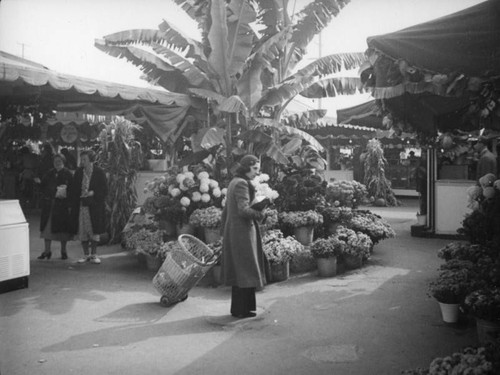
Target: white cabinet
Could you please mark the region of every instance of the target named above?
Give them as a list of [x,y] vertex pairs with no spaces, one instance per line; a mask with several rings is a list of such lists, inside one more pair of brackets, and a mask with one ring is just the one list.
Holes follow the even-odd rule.
[[30,272],[29,255],[29,226],[25,218],[18,201],[16,200],[0,200],[0,282],[25,277],[27,278]]

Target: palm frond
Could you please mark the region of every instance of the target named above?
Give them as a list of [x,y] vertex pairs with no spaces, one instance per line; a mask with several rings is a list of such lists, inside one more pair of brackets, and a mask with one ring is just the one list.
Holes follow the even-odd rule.
[[170,45],[174,45],[175,47],[183,50],[187,49],[186,53],[186,57],[191,58],[200,59],[204,59],[203,45],[199,42],[189,37],[182,31],[176,28],[165,20],[158,26],[164,38]]
[[306,128],[315,125],[317,121],[325,116],[328,110],[320,109],[316,109],[314,110],[310,110],[290,115],[283,118],[283,122],[288,125],[293,127],[300,128]]

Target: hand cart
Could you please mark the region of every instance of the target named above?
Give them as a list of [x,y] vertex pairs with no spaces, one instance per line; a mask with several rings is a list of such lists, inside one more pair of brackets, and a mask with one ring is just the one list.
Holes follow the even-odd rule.
[[178,237],[178,246],[173,247],[167,254],[164,262],[153,279],[153,285],[162,295],[160,302],[164,307],[169,307],[186,299],[190,289],[196,285],[216,263],[218,257],[204,242],[193,236],[188,234],[183,234]]

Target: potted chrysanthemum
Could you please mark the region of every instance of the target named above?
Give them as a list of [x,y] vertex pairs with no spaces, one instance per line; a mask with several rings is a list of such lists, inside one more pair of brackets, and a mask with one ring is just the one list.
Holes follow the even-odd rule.
[[201,208],[194,210],[189,219],[189,223],[196,227],[200,227],[203,228],[205,237],[205,242],[210,243],[219,240],[221,236],[220,232],[222,213],[222,209],[214,206],[211,206],[206,208]]
[[373,244],[369,236],[363,233],[355,231],[346,227],[340,226],[334,236],[344,243],[345,245],[342,252],[341,257],[344,264],[348,269],[352,269],[361,267],[364,260],[369,258],[371,249]]
[[271,281],[281,281],[286,280],[289,276],[289,263],[293,256],[302,250],[303,246],[296,240],[292,236],[284,237],[283,233],[280,230],[276,229],[268,231],[262,238],[263,250],[270,265],[270,271],[272,279]]
[[342,252],[345,244],[337,238],[333,236],[327,238],[320,238],[315,240],[311,245],[311,253],[317,262],[318,270],[318,275],[321,277],[329,277],[337,275],[337,258]]
[[480,343],[484,344],[488,341],[498,338],[500,339],[500,286],[494,287],[485,287],[468,294],[465,299],[465,305],[476,319],[477,332]]
[[323,224],[323,216],[319,213],[313,210],[306,211],[299,211],[283,212],[279,214],[279,218],[283,224],[292,228],[293,228],[296,239],[305,246],[310,245],[313,239],[314,231],[314,227]]

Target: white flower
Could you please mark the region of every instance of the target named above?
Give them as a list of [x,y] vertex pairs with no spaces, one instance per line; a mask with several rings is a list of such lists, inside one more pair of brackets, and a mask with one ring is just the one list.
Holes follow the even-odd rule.
[[216,180],[210,179],[209,182],[209,187],[213,189],[217,188],[219,185],[219,184]]
[[176,180],[180,185],[186,177],[186,175],[182,174],[178,174],[176,177]]
[[201,180],[209,179],[209,175],[208,172],[204,171],[203,171],[199,173],[197,177],[200,181]]
[[227,195],[227,188],[223,188],[221,191],[222,195],[225,195],[223,196]]
[[187,207],[189,206],[191,202],[189,198],[188,197],[184,197],[182,198],[181,198],[180,202],[182,206]]
[[182,183],[179,185],[180,190],[185,191],[187,191],[189,188]]
[[225,207],[226,203],[226,198],[224,197],[221,202],[222,207]]
[[176,188],[173,188],[170,193],[172,197],[176,197],[180,195],[181,193],[180,189]]
[[209,194],[205,193],[201,195],[201,198],[202,202],[207,203],[209,202],[211,198]]
[[184,175],[188,178],[194,179],[194,173],[190,171],[186,171],[188,172],[184,172]]
[[192,201],[195,202],[199,202],[201,199],[202,195],[198,192],[193,192],[192,197]]
[[257,180],[262,183],[263,182],[269,181],[270,178],[268,174],[262,173],[258,176],[257,175]]
[[209,185],[207,184],[201,183],[203,184],[201,184],[199,189],[201,193],[208,193],[209,191]]
[[217,198],[219,198],[221,195],[222,194],[220,189],[219,188],[215,188],[212,192],[213,196]]
[[169,194],[171,194],[172,191],[175,187],[176,186],[172,184],[168,186],[168,190],[167,188]]

